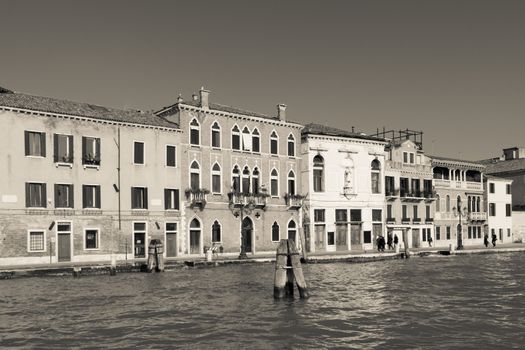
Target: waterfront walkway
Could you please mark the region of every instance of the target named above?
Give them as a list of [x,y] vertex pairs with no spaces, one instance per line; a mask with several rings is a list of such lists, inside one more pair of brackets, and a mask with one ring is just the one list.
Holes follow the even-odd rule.
[[[46,276],[59,276],[77,274],[89,275],[104,274],[110,274],[110,261],[96,261],[94,262],[63,262],[48,264],[0,266],[0,279],[23,277]],[[211,262],[202,257],[187,257],[173,258],[165,260],[165,270],[172,270],[180,268],[216,266],[230,264],[270,263],[275,261],[275,254],[259,254],[251,256],[247,259],[240,259],[236,256],[219,255],[213,255]],[[393,250],[386,250],[385,252],[371,251],[353,251],[317,252],[307,254],[307,263],[347,262],[352,263],[398,259],[406,257],[401,250],[398,254]],[[466,247],[462,250],[449,252],[448,247],[433,247],[411,248],[410,255],[414,257],[433,255],[456,255],[502,253],[513,252],[525,252],[525,243],[509,243],[507,244],[500,244],[495,247],[479,245]],[[117,272],[139,272],[144,270],[145,259],[138,260],[117,260]]]

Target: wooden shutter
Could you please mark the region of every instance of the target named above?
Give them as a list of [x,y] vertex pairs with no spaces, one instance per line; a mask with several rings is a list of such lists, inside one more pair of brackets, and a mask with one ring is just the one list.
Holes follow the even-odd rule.
[[95,152],[95,157],[98,162],[100,162],[101,150],[101,142],[100,138],[97,138],[95,142],[96,149]]
[[41,156],[46,157],[46,134],[47,133],[44,132],[40,133],[41,137],[40,136],[41,144]]
[[82,137],[82,164],[85,164],[86,156],[86,144],[87,140],[86,137]]
[[170,201],[170,190],[166,189],[164,189],[164,198],[165,206],[165,210],[170,209],[170,205],[169,207]]
[[74,185],[68,185],[69,189],[68,195],[69,197],[69,203],[71,208],[74,208]]
[[74,146],[73,137],[72,135],[68,137],[69,145],[69,152],[68,156],[69,158],[69,162],[73,163]]
[[58,136],[57,134],[53,134],[53,138],[54,156],[54,162],[57,162],[58,160]]
[[179,191],[180,190],[176,189],[173,191],[175,192],[174,197],[175,198],[174,207],[177,210],[179,210]]
[[25,183],[25,188],[26,194],[25,192],[26,203],[26,207],[30,207],[30,183]]
[[43,205],[44,208],[47,208],[47,196],[46,183],[42,184],[41,189],[42,193]]
[[55,208],[57,208],[59,203],[59,185],[55,184],[54,187],[54,196]]
[[133,209],[137,208],[137,203],[136,205],[137,200],[136,199],[135,188],[133,187],[131,187],[131,208]]
[[88,186],[84,185],[82,185],[82,208],[86,208],[87,206],[87,194]]
[[101,208],[101,187],[99,186],[95,186],[95,207],[97,208]]
[[30,155],[29,144],[29,131],[24,131],[24,135],[25,149],[25,156]]
[[146,187],[144,187],[144,209],[148,209],[148,188]]

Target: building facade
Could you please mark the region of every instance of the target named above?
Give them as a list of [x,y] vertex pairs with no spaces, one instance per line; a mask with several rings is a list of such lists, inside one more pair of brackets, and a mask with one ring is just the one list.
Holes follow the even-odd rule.
[[384,148],[387,143],[384,139],[315,124],[307,124],[302,132],[301,151],[303,158],[302,175],[303,193],[308,193],[305,202],[305,232],[307,247],[310,252],[355,251],[371,250],[375,248],[377,236],[384,234],[385,193],[383,183],[385,168],[385,157]]
[[[2,125],[0,132],[0,179],[0,265],[51,263],[65,261],[78,262],[108,260],[112,254],[119,259],[145,259],[147,255],[147,242],[154,238],[170,242],[178,232],[183,213],[179,208],[180,179],[179,148],[181,133],[177,125],[151,114],[135,111],[125,111],[81,103],[3,91],[0,95],[0,118]],[[166,247],[165,256],[179,255],[179,248],[174,244]]]
[[162,118],[180,125],[184,136],[180,142],[181,154],[180,160],[185,198],[182,208],[185,212],[181,226],[184,237],[181,242],[182,252],[192,256],[199,256],[209,249],[218,250],[225,255],[254,254],[274,252],[280,239],[292,237],[301,248],[302,227],[301,208],[302,201],[300,194],[301,184],[300,171],[301,157],[299,153],[301,124],[286,120],[286,105],[278,105],[277,116],[268,116],[210,102],[209,91],[202,89],[190,101],[184,101],[180,96],[177,102],[155,113]]
[[513,220],[512,215],[512,184],[513,180],[495,177],[490,175],[486,175],[484,184],[485,188],[485,199],[488,216],[488,232],[491,238],[494,233],[496,236],[499,243],[512,243],[514,240],[512,225]]
[[430,246],[435,239],[434,230],[435,194],[433,188],[433,175],[431,159],[425,155],[420,144],[408,139],[409,140],[393,141],[387,146],[387,156],[385,176],[385,194],[387,203],[386,210],[386,224],[388,232],[393,236],[397,235],[400,241],[407,240],[408,247],[416,248]]
[[484,201],[483,171],[485,167],[479,163],[440,157],[432,157],[433,175],[433,183],[436,194],[435,213],[435,246],[450,246],[459,247],[467,245],[483,245],[483,238],[488,229],[486,208]]

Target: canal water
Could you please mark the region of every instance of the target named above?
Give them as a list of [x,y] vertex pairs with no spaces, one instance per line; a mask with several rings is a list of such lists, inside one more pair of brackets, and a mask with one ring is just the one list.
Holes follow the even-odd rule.
[[359,264],[340,263],[304,265],[305,275],[312,295],[309,300],[273,301],[273,264],[236,265],[205,269],[190,269],[166,272],[162,274],[122,274],[111,276],[37,278],[0,281],[0,348],[36,348],[40,349],[75,348],[150,349],[173,348],[196,349],[314,349],[335,348],[360,349],[496,349],[525,347],[525,253],[448,257],[430,257]]

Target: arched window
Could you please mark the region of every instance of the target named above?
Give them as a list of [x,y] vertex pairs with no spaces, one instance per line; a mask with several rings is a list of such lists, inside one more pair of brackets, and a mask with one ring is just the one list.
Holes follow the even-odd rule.
[[479,212],[481,212],[480,197],[477,197],[476,204],[477,202],[477,207],[476,211]]
[[256,153],[260,153],[260,135],[258,129],[255,128],[252,132],[252,151]]
[[212,226],[212,243],[216,243],[221,242],[221,227],[220,223],[216,220],[215,220]]
[[242,192],[246,194],[250,193],[250,171],[248,167],[246,165],[242,173]]
[[324,190],[324,160],[322,156],[320,155],[316,155],[313,159],[313,188],[314,192],[323,192]]
[[194,118],[190,123],[190,144],[193,145],[200,145],[200,125],[197,120],[197,119]]
[[201,253],[201,249],[200,245],[201,241],[201,225],[200,221],[196,218],[194,218],[190,223],[190,254],[199,254]]
[[279,195],[279,188],[278,190],[279,180],[278,173],[276,169],[274,169],[271,171],[270,182],[270,193],[272,197],[278,197]]
[[270,153],[273,155],[278,155],[278,136],[276,132],[274,131],[273,130],[270,136]]
[[212,193],[215,193],[220,194],[221,192],[221,169],[218,163],[215,163],[212,168]]
[[473,204],[472,200],[475,200],[475,198],[470,196],[467,197],[468,207],[468,212],[474,211],[472,210],[475,209],[475,204],[473,207],[472,202]]
[[259,193],[259,171],[257,167],[255,167],[252,173],[252,193],[257,194]]
[[274,222],[272,226],[272,241],[274,242],[278,242],[280,239],[279,224],[278,226],[277,222]]
[[374,159],[371,163],[371,185],[372,193],[381,193],[380,176],[381,165],[380,162],[376,159]]
[[237,165],[235,165],[232,172],[232,188],[233,192],[239,192],[241,191],[240,182],[240,171]]
[[296,238],[297,229],[296,224],[294,220],[291,220],[288,224],[288,239],[292,239],[293,241],[297,243]]
[[249,131],[248,127],[244,127],[242,134],[242,147],[243,151],[251,151],[252,149],[252,142],[250,130]]
[[197,161],[193,161],[191,164],[190,169],[190,187],[193,191],[194,190],[200,189],[200,167]]
[[441,203],[440,200],[440,196],[438,195],[436,195],[436,212],[440,212]]
[[294,157],[295,155],[295,139],[293,135],[294,134],[289,134],[287,143],[288,147],[288,156],[290,157]]
[[295,195],[296,193],[295,179],[295,175],[293,171],[291,169],[288,174],[287,182],[288,184],[288,194]]
[[446,197],[446,212],[450,212],[450,205],[451,205],[450,201],[450,197],[448,194]]
[[236,125],[232,128],[231,137],[231,148],[234,150],[240,150],[240,131],[237,125]]
[[221,130],[220,126],[217,121],[215,121],[212,126],[211,129],[211,144],[213,148],[220,148],[221,146]]

